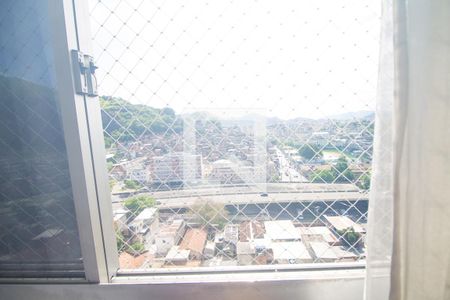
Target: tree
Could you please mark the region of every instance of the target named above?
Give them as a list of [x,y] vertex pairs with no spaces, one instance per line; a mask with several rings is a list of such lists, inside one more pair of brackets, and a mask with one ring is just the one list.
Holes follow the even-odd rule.
[[145,247],[142,243],[137,241],[132,243],[131,245],[127,243],[126,239],[123,234],[120,230],[116,230],[116,234],[117,248],[118,252],[120,253],[124,251],[128,252],[128,253],[136,256],[141,254],[145,251]]
[[142,243],[138,242],[135,242],[133,243],[127,247],[126,251],[131,254],[135,256],[137,256],[145,252],[145,247]]
[[344,156],[340,156],[336,163],[335,168],[337,172],[342,173],[346,170],[348,169],[348,162],[346,157]]
[[370,189],[371,179],[370,175],[366,174],[361,177],[359,182],[358,185],[361,189],[365,190],[369,190]]
[[135,190],[140,188],[141,187],[142,187],[140,183],[138,181],[134,180],[124,180],[124,182],[125,188],[129,189],[133,189]]
[[322,152],[318,146],[309,144],[305,144],[298,149],[298,154],[307,160],[310,160],[315,157],[322,157]]
[[124,249],[125,243],[125,239],[121,231],[120,230],[116,230],[116,234],[117,248],[118,252],[122,252]]
[[352,171],[348,169],[341,173],[337,173],[337,171],[335,175],[336,177],[335,181],[339,183],[351,183],[354,181],[355,177]]
[[161,115],[166,115],[168,116],[175,117],[175,112],[172,108],[168,107],[165,107],[161,109]]
[[360,240],[360,235],[356,232],[355,231],[353,227],[352,227],[341,230],[339,230],[337,231],[344,243],[346,245],[349,247],[355,247],[359,246]]
[[102,111],[102,121],[105,133],[104,134],[106,148],[117,146],[136,139],[142,135],[160,134],[166,132],[170,129],[169,133],[176,132],[181,132],[182,128],[182,120],[177,116],[172,108],[168,107],[161,109],[155,108],[145,105],[133,104],[123,99],[114,97],[103,96],[99,98]]
[[149,207],[153,207],[156,203],[155,199],[149,196],[142,195],[140,196],[136,196],[128,199],[124,202],[124,206],[129,210],[132,215],[136,216],[141,213],[144,209]]
[[209,201],[201,201],[191,206],[189,213],[194,221],[201,224],[205,226],[212,226],[217,225],[220,230],[227,224],[229,216],[224,204],[220,203],[216,203]]
[[116,181],[114,179],[110,179],[109,182],[109,186],[111,190],[112,190],[114,186],[116,183]]
[[333,172],[329,170],[321,170],[319,171],[314,173],[312,177],[312,182],[317,183],[332,183],[335,179],[335,177],[334,172]]
[[347,159],[345,156],[341,156],[337,161],[333,171],[335,180],[335,182],[343,183],[344,182],[348,182],[350,183],[354,181],[355,177],[353,173],[349,168]]

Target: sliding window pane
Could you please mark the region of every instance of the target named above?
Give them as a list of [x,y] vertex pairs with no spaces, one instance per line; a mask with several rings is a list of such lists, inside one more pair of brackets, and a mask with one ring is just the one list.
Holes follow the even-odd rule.
[[48,1],[16,0],[3,0],[0,12],[0,277],[28,276],[82,276],[82,263],[65,142],[60,112],[54,66]]

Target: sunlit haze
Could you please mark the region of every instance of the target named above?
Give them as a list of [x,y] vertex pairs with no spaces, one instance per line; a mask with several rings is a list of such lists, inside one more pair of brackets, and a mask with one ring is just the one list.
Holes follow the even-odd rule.
[[376,91],[378,52],[380,3],[368,0],[274,1],[270,0],[250,1],[110,1],[98,5],[96,1],[91,1],[91,29],[94,42],[94,56],[99,67],[97,72],[102,95],[121,97],[126,100],[159,108],[169,106],[179,113],[198,111],[232,111],[234,116],[262,113],[267,116],[287,119],[299,117],[318,118],[348,112],[373,110]]

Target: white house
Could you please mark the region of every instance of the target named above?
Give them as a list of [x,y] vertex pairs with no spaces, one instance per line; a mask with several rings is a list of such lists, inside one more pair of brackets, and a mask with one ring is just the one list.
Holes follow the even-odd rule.
[[147,243],[152,243],[155,235],[157,233],[159,226],[159,220],[158,209],[155,207],[149,207],[151,208],[146,208],[136,217],[128,224],[128,226],[132,232],[132,233],[140,235],[141,239],[145,239]]
[[166,255],[171,248],[179,243],[184,234],[186,226],[184,220],[178,219],[172,221],[172,223],[161,228],[155,238],[156,252],[157,255]]

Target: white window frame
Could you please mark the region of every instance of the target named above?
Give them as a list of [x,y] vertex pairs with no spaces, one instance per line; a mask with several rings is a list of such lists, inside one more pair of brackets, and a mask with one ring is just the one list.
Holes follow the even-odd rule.
[[87,1],[63,0],[49,0],[49,16],[52,23],[53,48],[55,53],[55,69],[58,85],[58,98],[61,109],[61,117],[63,125],[77,221],[86,282],[95,283],[107,283],[114,276],[118,266],[118,260],[115,235],[112,229],[112,209],[106,170],[105,152],[99,101],[98,97],[91,97],[80,95],[75,92],[70,51],[77,50],[91,55],[90,47],[89,23],[78,20],[87,20]]
[[[364,270],[365,262],[357,262],[333,264],[272,265],[260,266],[206,267],[172,269],[118,270],[118,255],[112,221],[112,207],[106,167],[104,142],[99,101],[98,97],[91,97],[76,95],[73,85],[64,89],[67,93],[63,100],[72,95],[75,106],[71,110],[81,125],[72,132],[67,132],[67,140],[71,136],[78,135],[83,144],[78,148],[81,153],[85,154],[84,161],[86,168],[85,174],[72,176],[76,178],[75,187],[81,184],[91,193],[87,198],[90,210],[80,208],[80,214],[77,213],[80,233],[87,232],[92,233],[92,237],[80,237],[82,246],[89,259],[85,264],[86,278],[89,282],[129,282],[129,278],[137,279],[140,275],[140,281],[147,282],[163,277],[168,278],[175,275],[181,281],[189,280],[190,276],[213,275],[226,281],[237,274],[259,274],[265,278],[274,277],[275,271],[278,279],[284,271],[286,274],[294,272],[333,271],[338,275],[338,270]],[[64,0],[66,27],[65,32],[59,32],[60,36],[66,33],[68,49],[75,49],[92,56],[89,22],[89,8],[86,0]],[[63,62],[68,60],[66,51],[61,59],[62,67],[70,69],[70,64]],[[75,163],[74,174],[81,174],[77,167],[81,164]],[[95,251],[90,251],[87,245],[95,245]],[[68,153],[70,157],[78,153]],[[99,257],[104,254],[104,261]],[[96,261],[97,263],[88,263],[88,261]],[[87,123],[87,129],[83,125]],[[291,274],[285,277],[290,278]]]

